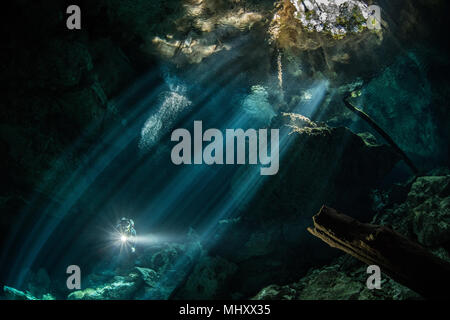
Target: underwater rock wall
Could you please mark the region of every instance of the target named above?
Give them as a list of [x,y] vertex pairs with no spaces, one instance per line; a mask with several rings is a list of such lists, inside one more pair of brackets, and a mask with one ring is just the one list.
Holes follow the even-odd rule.
[[357,104],[381,126],[389,129],[390,135],[403,150],[419,159],[420,167],[430,169],[435,165],[432,163],[425,163],[431,159],[441,159],[446,157],[448,140],[438,132],[436,115],[431,110],[440,108],[432,104],[433,96],[432,85],[426,76],[426,68],[423,64],[424,58],[419,56],[414,52],[410,52],[398,58],[394,64],[386,68],[380,76],[372,79],[362,91],[363,98],[355,100]]

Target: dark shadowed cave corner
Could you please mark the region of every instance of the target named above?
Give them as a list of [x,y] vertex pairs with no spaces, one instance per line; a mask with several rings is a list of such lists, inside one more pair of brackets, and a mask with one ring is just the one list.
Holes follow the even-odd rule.
[[[1,298],[19,299],[421,299],[417,294],[387,278],[380,292],[366,289],[364,265],[321,243],[306,232],[312,217],[324,203],[360,220],[389,225],[449,262],[450,245],[449,94],[448,38],[443,31],[449,6],[448,1],[374,1],[383,8],[383,30],[375,33],[363,28],[357,16],[349,15],[340,24],[357,29],[338,36],[322,31],[309,31],[294,15],[296,10],[291,1],[221,0],[116,0],[76,1],[83,10],[83,30],[72,32],[65,29],[65,8],[74,2],[51,0],[43,2],[18,0],[8,4],[2,35],[0,146],[1,150],[0,235],[0,272]],[[237,123],[249,128],[255,126],[279,128],[285,137],[278,175],[264,179],[255,178],[248,166],[223,170],[202,167],[187,172],[170,164],[170,132],[177,127],[187,127],[200,118],[210,127],[222,128]],[[136,220],[138,232],[161,235],[160,240],[139,247],[136,256],[117,266],[112,249],[103,245],[104,232],[122,215],[130,215]],[[353,101],[383,127],[422,171],[416,179],[398,156],[373,129],[345,108],[341,96],[351,91]],[[65,286],[65,266],[79,263],[83,271],[82,290],[71,292]]]

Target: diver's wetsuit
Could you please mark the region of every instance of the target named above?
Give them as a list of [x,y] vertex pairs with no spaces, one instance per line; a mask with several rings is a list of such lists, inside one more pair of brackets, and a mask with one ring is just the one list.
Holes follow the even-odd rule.
[[120,233],[122,235],[126,236],[127,238],[126,242],[130,244],[131,246],[131,251],[135,253],[136,232],[134,228],[134,222],[132,219],[122,218],[119,222],[116,228]]

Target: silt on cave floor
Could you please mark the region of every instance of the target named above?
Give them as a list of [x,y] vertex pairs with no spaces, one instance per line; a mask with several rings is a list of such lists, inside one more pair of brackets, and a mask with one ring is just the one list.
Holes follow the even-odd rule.
[[[441,33],[449,4],[445,1],[364,1],[360,0],[324,1],[185,0],[143,1],[98,0],[82,2],[83,28],[77,32],[65,30],[65,7],[60,1],[51,0],[41,5],[25,1],[9,5],[11,15],[3,52],[5,63],[1,73],[3,87],[0,129],[2,157],[0,284],[3,288],[1,299],[304,299],[396,300],[423,299],[420,295],[383,275],[382,290],[369,290],[366,286],[366,266],[315,239],[306,230],[323,204],[360,220],[389,226],[449,263],[450,246],[449,94],[447,38]],[[196,121],[202,121],[204,128],[231,129],[279,129],[279,170],[276,175],[262,176],[258,166],[250,164],[177,166],[171,162],[172,132],[179,127],[194,133]],[[137,234],[136,253],[120,251],[114,227],[120,217],[133,218]],[[346,108],[342,98],[347,97],[389,135],[420,171],[416,177],[395,149],[373,127]],[[76,264],[82,269],[81,290],[68,290],[66,267]],[[380,29],[367,26],[370,4],[381,7]]]

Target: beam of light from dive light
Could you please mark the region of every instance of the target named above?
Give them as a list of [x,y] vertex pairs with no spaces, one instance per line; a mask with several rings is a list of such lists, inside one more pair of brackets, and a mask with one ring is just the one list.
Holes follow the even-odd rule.
[[158,243],[170,241],[176,241],[175,237],[170,236],[166,235],[146,234],[142,235],[136,236],[134,238],[135,243],[145,245]]

